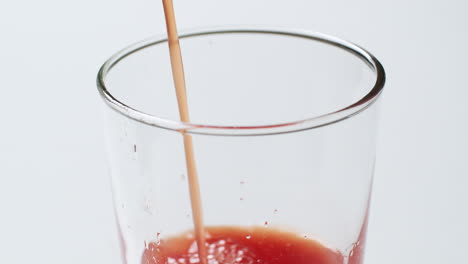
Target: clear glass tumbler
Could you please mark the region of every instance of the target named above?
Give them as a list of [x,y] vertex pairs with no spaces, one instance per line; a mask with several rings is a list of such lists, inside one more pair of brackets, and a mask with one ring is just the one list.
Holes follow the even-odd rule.
[[[191,124],[179,122],[175,89],[173,84],[166,36],[153,38],[133,45],[117,53],[102,66],[98,78],[98,90],[108,106],[105,111],[107,145],[115,211],[121,243],[123,264],[161,263],[145,254],[152,245],[193,229],[182,133],[192,135],[200,185],[204,222],[207,227],[232,226],[255,230],[261,228],[289,232],[306,240],[317,241],[340,256],[317,264],[342,263],[361,264],[362,260],[374,168],[378,101],[385,82],[383,67],[370,53],[351,43],[327,35],[299,30],[259,28],[213,28],[182,33],[180,41],[185,68]],[[184,260],[164,259],[164,263],[184,264]],[[230,263],[247,263],[233,259]]]

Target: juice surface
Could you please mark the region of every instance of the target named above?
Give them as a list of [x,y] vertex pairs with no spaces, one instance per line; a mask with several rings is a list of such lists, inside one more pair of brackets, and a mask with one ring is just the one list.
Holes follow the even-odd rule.
[[[236,227],[206,227],[206,238],[207,264],[343,264],[343,256],[338,252],[324,246],[316,241],[293,234],[265,227],[246,228]],[[172,237],[148,244],[143,254],[142,260],[142,264],[200,264],[197,247],[193,234],[186,233],[179,236]]]

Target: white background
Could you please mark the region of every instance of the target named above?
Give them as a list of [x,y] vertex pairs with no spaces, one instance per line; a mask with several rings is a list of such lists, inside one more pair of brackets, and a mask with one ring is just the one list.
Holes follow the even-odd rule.
[[[117,245],[107,173],[105,165],[100,100],[95,88],[95,75],[101,63],[117,50],[133,42],[164,31],[161,2],[145,0],[95,0],[69,1],[47,0],[27,1],[1,1],[0,9],[0,263],[48,263],[53,264],[118,263]],[[429,1],[415,0],[374,1],[369,0],[287,1],[282,0],[190,1],[179,0],[175,3],[180,28],[217,24],[266,24],[298,27],[325,32],[351,40],[367,48],[379,58],[387,70],[388,80],[382,106],[377,168],[367,251],[367,263],[393,264],[398,263],[468,263],[465,255],[468,250],[468,83],[468,2],[464,0]],[[256,20],[253,14],[262,14]]]

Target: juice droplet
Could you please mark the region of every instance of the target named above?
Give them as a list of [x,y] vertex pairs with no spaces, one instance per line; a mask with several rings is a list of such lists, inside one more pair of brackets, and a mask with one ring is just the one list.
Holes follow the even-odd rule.
[[274,213],[278,213],[278,209],[276,209],[275,208]]
[[247,235],[246,238],[247,239],[251,239],[251,235]]
[[151,201],[148,197],[145,196],[144,199],[144,211],[150,215],[153,215]]
[[265,221],[264,224],[265,227],[267,227],[269,223],[268,221]]
[[159,232],[157,232],[156,237],[156,244],[159,245],[160,245],[161,241],[160,237],[161,233]]

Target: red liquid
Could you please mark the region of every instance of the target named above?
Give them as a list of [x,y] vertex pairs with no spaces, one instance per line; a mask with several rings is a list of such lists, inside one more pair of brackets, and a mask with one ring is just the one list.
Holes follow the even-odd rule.
[[[205,229],[206,235],[206,250],[208,254],[208,264],[344,264],[344,257],[338,252],[328,248],[313,240],[304,238],[294,234],[263,227],[250,228],[228,227],[210,227]],[[198,253],[194,237],[189,232],[180,236],[174,237],[159,241],[159,243],[150,243],[145,250],[142,259],[142,264],[192,264],[199,263]]]

